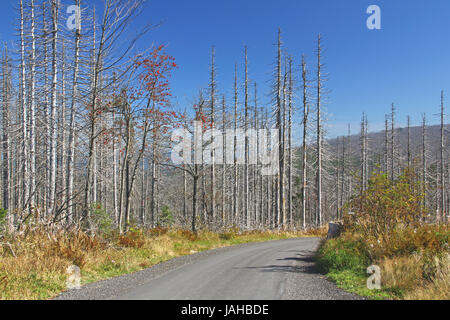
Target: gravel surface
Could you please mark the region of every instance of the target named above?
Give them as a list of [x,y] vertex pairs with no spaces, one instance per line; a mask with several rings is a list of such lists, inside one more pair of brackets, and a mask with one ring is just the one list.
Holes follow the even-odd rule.
[[100,300],[123,299],[154,300],[169,300],[173,299],[186,300],[299,300],[353,300],[362,298],[339,289],[316,270],[314,266],[313,257],[320,240],[316,238],[301,238],[250,244],[246,244],[230,247],[220,248],[191,255],[179,257],[138,272],[86,285],[79,290],[72,290],[64,292],[54,299],[59,300]]

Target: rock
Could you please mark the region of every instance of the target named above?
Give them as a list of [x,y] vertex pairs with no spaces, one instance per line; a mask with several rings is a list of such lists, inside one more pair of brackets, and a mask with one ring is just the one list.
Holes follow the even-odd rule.
[[337,223],[330,222],[329,225],[327,237],[327,239],[331,239],[339,237],[339,236],[341,232],[341,225]]

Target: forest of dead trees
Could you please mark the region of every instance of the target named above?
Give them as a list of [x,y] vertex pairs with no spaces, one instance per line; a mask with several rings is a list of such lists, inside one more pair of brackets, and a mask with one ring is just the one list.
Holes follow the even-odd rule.
[[[144,8],[141,0],[105,0],[103,8],[97,10],[87,1],[77,0],[64,6],[57,0],[17,0],[16,41],[4,44],[2,52],[1,89],[1,205],[5,229],[13,232],[27,226],[44,226],[62,228],[77,227],[94,231],[106,226],[125,232],[132,226],[151,228],[158,226],[174,226],[196,230],[200,228],[214,229],[234,227],[245,229],[299,229],[320,226],[345,214],[345,205],[351,197],[366,188],[372,171],[383,171],[395,180],[406,167],[413,171],[425,194],[424,203],[431,221],[442,221],[448,212],[450,195],[450,173],[444,109],[445,97],[442,91],[440,110],[429,110],[430,116],[440,113],[439,139],[430,135],[425,113],[419,136],[415,135],[408,116],[407,129],[400,129],[394,103],[387,116],[383,138],[369,133],[369,121],[362,115],[361,127],[343,137],[327,139],[326,102],[329,96],[321,36],[317,37],[316,50],[309,60],[299,53],[287,54],[280,30],[274,56],[270,93],[258,91],[258,84],[250,81],[251,48],[244,47],[234,70],[227,70],[234,78],[234,88],[222,88],[218,85],[214,46],[211,52],[209,86],[200,90],[193,105],[184,107],[183,112],[171,105],[170,76],[177,65],[164,46],[151,45],[147,50],[136,51],[135,43],[153,27],[146,26],[136,33],[131,32],[131,27]],[[242,130],[274,128],[278,130],[277,175],[262,175],[260,164],[249,164],[249,138],[244,139],[244,163],[224,164],[216,160],[209,164],[175,165],[170,162],[171,132],[178,127],[193,131],[194,120],[203,124],[201,130],[216,128],[225,134],[226,129]],[[81,13],[73,31],[66,27],[68,5],[80,7]],[[268,94],[272,97],[269,104],[259,102]],[[229,96],[222,93],[230,90],[234,93]]]

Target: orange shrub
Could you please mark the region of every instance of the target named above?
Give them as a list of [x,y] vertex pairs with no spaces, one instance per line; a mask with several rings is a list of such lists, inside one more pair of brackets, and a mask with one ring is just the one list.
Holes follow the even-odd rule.
[[169,229],[164,227],[158,226],[158,227],[148,230],[147,233],[151,236],[160,236],[166,234],[169,230]]
[[123,235],[119,235],[118,239],[118,243],[120,246],[134,248],[142,248],[145,244],[145,237],[142,231],[138,230],[130,230],[129,232]]

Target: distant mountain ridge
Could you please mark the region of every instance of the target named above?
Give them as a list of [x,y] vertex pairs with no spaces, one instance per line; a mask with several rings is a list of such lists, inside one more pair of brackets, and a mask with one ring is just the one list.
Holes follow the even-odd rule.
[[[441,129],[440,125],[432,125],[426,127],[427,154],[432,160],[439,156]],[[368,133],[368,144],[369,154],[383,154],[385,146],[385,130],[381,131]],[[408,128],[406,127],[395,128],[395,134],[396,152],[401,158],[406,160],[407,156],[408,132]],[[422,126],[415,126],[410,128],[411,153],[413,158],[421,155],[423,139],[422,136]],[[359,154],[361,146],[360,138],[360,134],[361,133],[350,135],[350,143],[347,142],[348,137],[345,137],[347,146],[351,147],[349,152],[355,155]],[[450,150],[450,124],[445,124],[445,136],[444,141],[445,149],[445,153],[448,158]],[[337,151],[337,143],[339,140],[339,149],[342,153],[342,142],[343,136],[327,140],[333,153]],[[388,131],[389,138],[391,133],[389,129]]]

